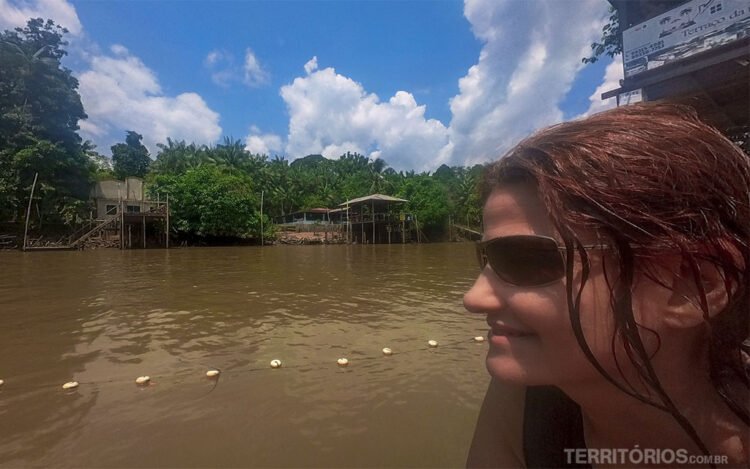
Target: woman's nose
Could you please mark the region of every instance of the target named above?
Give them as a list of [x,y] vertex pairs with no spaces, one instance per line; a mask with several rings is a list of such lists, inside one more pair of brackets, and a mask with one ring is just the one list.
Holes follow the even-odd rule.
[[[463,300],[464,307],[471,312],[481,314],[486,314],[493,311],[498,311],[502,306],[502,301],[499,294],[498,285],[493,284],[493,274],[487,266],[477,278],[472,286],[465,294]],[[500,282],[497,279],[494,283]]]

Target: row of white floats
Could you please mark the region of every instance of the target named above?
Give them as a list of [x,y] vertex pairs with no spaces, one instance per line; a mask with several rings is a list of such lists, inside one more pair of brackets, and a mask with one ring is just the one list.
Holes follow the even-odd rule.
[[[148,376],[139,376],[135,381],[136,384],[140,386],[146,386],[150,384],[151,378]],[[63,384],[61,389],[68,390],[77,388],[80,384],[78,381],[71,381]],[[217,379],[220,374],[220,370],[214,369],[206,371],[206,377],[210,379]],[[273,359],[270,363],[270,367],[276,369],[282,367],[282,362],[278,359]],[[342,367],[348,366],[349,362],[347,358],[342,357],[337,360],[337,364]],[[388,356],[393,355],[393,350],[387,347],[382,349],[383,355]],[[429,347],[434,348],[438,346],[438,342],[434,340],[428,340],[427,344]],[[484,342],[484,336],[477,336],[473,338],[475,342]],[[4,385],[4,380],[0,379],[0,387]]]

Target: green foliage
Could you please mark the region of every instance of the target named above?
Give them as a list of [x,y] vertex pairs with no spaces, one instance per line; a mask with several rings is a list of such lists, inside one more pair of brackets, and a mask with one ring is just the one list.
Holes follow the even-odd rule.
[[86,118],[77,89],[78,83],[69,69],[62,67],[60,61],[65,54],[63,35],[68,31],[49,20],[30,19],[26,27],[0,33],[0,128],[0,220],[22,220],[35,172],[39,172],[38,190],[35,196],[37,219],[49,222],[74,222],[86,212],[89,187],[96,167],[85,153],[77,133],[79,120]]
[[425,231],[433,233],[442,231],[445,227],[452,209],[446,188],[436,178],[424,174],[405,179],[403,184],[399,191],[398,196],[409,201],[406,205],[406,210],[416,216],[421,228]]
[[88,207],[88,200],[93,166],[81,152],[68,152],[62,146],[43,139],[33,139],[26,147],[5,155],[12,178],[9,184],[2,184],[8,191],[7,196],[9,201],[14,202],[16,212],[25,209],[35,172],[39,174],[35,195],[38,217],[48,222],[62,222],[71,223],[79,221]]
[[441,166],[435,173],[396,172],[382,159],[371,159],[356,153],[347,153],[334,160],[318,155],[309,155],[291,162],[280,156],[269,159],[264,155],[252,155],[239,142],[226,137],[222,144],[212,148],[168,139],[166,144],[158,145],[160,150],[146,177],[153,195],[169,193],[177,233],[183,236],[258,238],[260,193],[264,191],[264,229],[268,238],[274,217],[317,207],[335,207],[347,200],[374,193],[398,196],[410,200],[405,209],[419,220],[420,226],[433,239],[439,239],[446,234],[449,219],[475,228],[479,226],[481,209],[477,189],[482,166],[470,168]]
[[[251,238],[260,236],[260,190],[254,187],[249,177],[239,170],[219,167],[212,165],[204,165],[186,170],[183,174],[159,175],[152,182],[149,190],[152,196],[169,193],[173,227],[178,234],[201,237],[216,237]],[[272,225],[268,217],[264,216],[264,227],[267,237],[272,235]]]
[[114,174],[117,179],[124,179],[131,176],[143,178],[147,173],[151,161],[146,147],[141,142],[143,136],[133,131],[127,131],[126,136],[126,142],[116,144],[111,147]]
[[622,36],[620,30],[619,19],[617,11],[613,6],[610,6],[610,16],[607,24],[603,27],[602,32],[601,42],[595,42],[591,44],[592,53],[590,57],[583,58],[582,62],[587,64],[596,62],[601,55],[606,54],[609,58],[622,53]]

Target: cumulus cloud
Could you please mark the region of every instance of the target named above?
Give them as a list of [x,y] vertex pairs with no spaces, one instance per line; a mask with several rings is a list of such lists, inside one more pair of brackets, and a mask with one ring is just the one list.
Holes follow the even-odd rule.
[[497,158],[515,143],[535,129],[561,121],[564,117],[559,104],[571,87],[572,83],[582,66],[581,60],[589,51],[589,44],[599,36],[607,10],[606,4],[598,0],[558,1],[466,0],[464,11],[475,36],[484,43],[478,60],[459,81],[459,93],[450,102],[452,117],[450,125],[451,161],[456,164],[472,164]]
[[255,126],[251,126],[250,133],[246,138],[246,144],[245,149],[250,152],[256,154],[261,154],[270,155],[280,153],[283,149],[283,142],[281,137],[273,133],[262,134],[259,128]]
[[424,118],[425,106],[417,104],[412,94],[401,90],[384,103],[374,94],[366,92],[362,85],[349,78],[339,74],[332,68],[315,71],[309,61],[306,65],[307,77],[297,77],[291,84],[282,87],[281,94],[290,115],[289,129],[286,148],[287,154],[297,157],[312,153],[318,153],[333,159],[348,151],[357,152],[373,157],[383,157],[394,169],[425,169],[437,167],[445,158],[444,149],[448,142],[448,129],[437,120]]
[[225,50],[214,50],[208,53],[204,61],[204,66],[210,71],[212,81],[216,84],[225,88],[230,86],[234,83],[242,83],[250,87],[259,87],[269,83],[270,79],[270,75],[266,69],[265,70],[251,48],[246,48],[243,64],[240,66],[235,63],[234,55]]
[[180,94],[174,97],[164,95],[155,73],[138,58],[134,56],[122,45],[115,45],[110,48],[112,55],[98,55],[91,58],[90,69],[79,75],[79,90],[84,107],[89,117],[79,123],[82,137],[90,139],[104,149],[123,139],[125,130],[134,130],[144,135],[144,142],[153,154],[156,149],[155,143],[166,141],[167,137],[203,143],[212,143],[220,137],[219,114],[210,109],[200,95],[190,92]]
[[[464,11],[474,34],[483,44],[478,60],[458,82],[460,92],[449,101],[452,115],[449,127],[434,119],[425,119],[425,105],[418,105],[411,92],[400,91],[384,102],[350,78],[337,74],[333,68],[318,69],[317,56],[304,65],[306,76],[300,77],[280,90],[290,116],[286,150],[292,158],[315,152],[334,158],[347,151],[356,151],[374,158],[382,157],[396,169],[435,170],[441,163],[468,165],[495,159],[525,136],[537,129],[561,121],[564,117],[560,105],[582,67],[581,58],[589,54],[591,42],[598,39],[607,14],[606,5],[599,0],[577,0],[573,9],[569,1],[466,0]],[[605,82],[616,80],[616,65],[608,66]],[[595,102],[592,96],[590,113],[612,104]]]
[[603,100],[601,98],[602,93],[619,88],[619,83],[623,76],[623,68],[622,55],[619,55],[606,67],[603,81],[589,97],[590,105],[587,111],[577,117],[584,117],[609,109],[616,107],[616,98],[614,97]]
[[80,35],[83,29],[74,6],[64,0],[38,0],[34,1],[14,0],[0,0],[0,30],[11,29],[25,26],[29,18],[39,18],[52,19],[55,23],[68,29],[71,34],[76,35]]

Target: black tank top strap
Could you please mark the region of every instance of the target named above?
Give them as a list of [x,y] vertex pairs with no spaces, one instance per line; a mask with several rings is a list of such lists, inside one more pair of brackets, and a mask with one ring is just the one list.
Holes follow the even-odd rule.
[[556,387],[550,386],[535,386],[527,388],[524,411],[523,439],[525,460],[527,468],[590,468],[589,465],[573,464],[572,452],[568,451],[571,460],[569,464],[565,449],[586,449],[583,431],[582,418],[579,406]]

